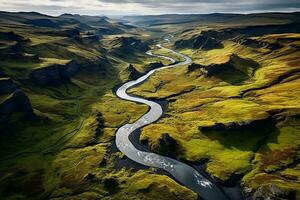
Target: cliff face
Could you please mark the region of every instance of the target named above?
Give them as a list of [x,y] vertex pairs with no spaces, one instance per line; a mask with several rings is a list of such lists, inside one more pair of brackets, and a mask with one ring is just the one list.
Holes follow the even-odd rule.
[[177,141],[171,137],[168,133],[163,133],[157,141],[153,143],[149,144],[149,149],[150,147],[151,151],[158,153],[162,155],[174,157],[176,157],[176,151],[177,151],[179,147]]
[[141,73],[134,67],[132,67],[134,66],[130,64],[126,69],[126,70],[129,74],[128,78],[130,79],[130,80],[139,78],[141,75]]
[[175,47],[178,48],[187,48],[198,49],[209,50],[214,49],[223,48],[223,44],[218,40],[214,38],[201,35],[194,37],[189,39],[176,41],[175,43]]
[[1,71],[0,72],[0,121],[0,125],[2,122],[5,126],[5,123],[9,122],[11,118],[11,115],[15,113],[21,113],[22,117],[28,119],[32,118],[34,115],[33,109],[32,109],[30,101],[26,94],[22,91],[21,91],[11,78],[6,76],[6,74]]
[[71,61],[65,65],[61,65],[57,64],[42,68],[37,69],[31,72],[30,77],[31,81],[36,84],[42,86],[53,86],[68,82],[70,79],[70,77],[74,76],[80,69],[80,65],[74,61]]
[[31,104],[29,99],[24,92],[18,89],[17,89],[3,101],[0,105],[0,123],[3,123],[8,122],[12,114],[17,112],[22,113],[23,117],[26,119],[32,118],[34,115],[33,108],[32,110]]
[[270,43],[262,41],[256,40],[249,38],[240,38],[242,39],[237,39],[237,42],[242,45],[254,48],[267,48],[271,50],[276,50],[282,47],[283,46],[278,43]]
[[147,43],[142,41],[142,40],[132,37],[120,37],[111,42],[112,48],[114,53],[117,54],[123,55],[125,52],[128,57],[128,54],[133,54],[136,52],[143,52],[143,53],[150,49],[150,48]]
[[213,76],[218,78],[226,82],[233,84],[238,84],[248,79],[253,76],[255,70],[259,68],[259,64],[253,60],[240,57],[235,54],[233,54],[228,57],[228,60],[222,63],[215,64],[211,64],[206,66],[203,66],[199,64],[193,63],[189,66],[188,67],[188,73],[190,73],[197,70],[201,70],[201,73],[208,77],[212,77]]
[[161,62],[152,62],[154,63],[150,63],[148,66],[148,69],[151,70],[162,67],[165,65]]

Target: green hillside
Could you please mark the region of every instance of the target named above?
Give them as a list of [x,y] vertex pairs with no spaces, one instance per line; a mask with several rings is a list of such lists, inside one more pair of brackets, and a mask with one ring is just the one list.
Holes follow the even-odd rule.
[[[160,49],[155,45],[160,43],[192,58],[192,64],[157,71],[147,80],[137,87],[130,89],[130,93],[158,102],[163,106],[164,113],[161,119],[141,129],[133,138],[143,148],[179,160],[199,169],[231,199],[298,199],[300,192],[300,98],[300,16],[298,12],[292,13],[232,14],[129,16],[118,20],[105,17],[71,14],[65,14],[55,17],[33,12],[0,12],[0,199],[98,199],[111,200],[122,199],[165,200],[170,199],[191,200],[201,199],[198,195],[161,170],[140,165],[129,159],[118,150],[115,143],[116,130],[125,124],[134,122],[148,111],[148,106],[123,100],[115,95],[116,89],[123,83],[138,78],[150,70],[171,64],[169,60],[144,54],[151,49],[154,54],[169,56],[177,62],[184,60],[167,49]],[[170,43],[162,42],[164,38],[170,38]]]

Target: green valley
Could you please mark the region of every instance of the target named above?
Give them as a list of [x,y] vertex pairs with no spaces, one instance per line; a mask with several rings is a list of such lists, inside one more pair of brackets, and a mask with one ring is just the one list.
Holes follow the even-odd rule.
[[[133,125],[142,118],[144,124],[130,132],[128,138],[129,144],[123,144],[124,148],[132,145],[139,150],[136,155],[153,152],[189,166],[200,173],[202,178],[214,186],[228,199],[296,199],[300,198],[300,59],[300,12],[279,13],[237,14],[154,15],[115,17],[63,14],[56,17],[35,12],[8,12],[0,11],[0,199],[141,199],[179,199],[183,200],[206,199],[198,192],[189,187],[164,168],[143,164],[146,160],[137,162],[121,150],[115,135],[127,125]],[[146,79],[126,89],[132,97],[147,100],[148,104],[136,99],[130,100],[117,94],[121,87],[148,75]],[[156,103],[162,110],[162,116],[152,121],[144,115],[152,110],[148,101]],[[175,67],[163,68],[173,64],[169,58],[174,59]],[[183,55],[187,56],[193,60],[189,64]],[[162,163],[167,166],[174,167],[169,163]]]

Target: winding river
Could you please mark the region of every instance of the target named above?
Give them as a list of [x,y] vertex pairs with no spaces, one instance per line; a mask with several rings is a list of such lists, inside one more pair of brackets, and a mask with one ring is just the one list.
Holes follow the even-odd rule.
[[[209,200],[223,200],[228,199],[220,189],[214,184],[203,176],[196,170],[192,167],[186,164],[171,158],[163,156],[153,153],[139,150],[133,145],[129,139],[129,135],[135,131],[158,120],[163,115],[163,109],[158,103],[145,99],[128,95],[127,90],[145,81],[153,74],[158,71],[169,68],[190,64],[193,61],[187,56],[170,49],[168,49],[172,53],[185,59],[184,61],[175,64],[175,60],[165,56],[155,55],[149,50],[146,54],[153,56],[170,60],[173,64],[152,70],[143,76],[135,80],[127,82],[117,89],[116,94],[119,98],[130,101],[145,104],[149,106],[150,110],[135,122],[131,124],[126,124],[118,129],[116,133],[116,144],[118,149],[130,159],[143,165],[162,169],[166,171],[174,177],[178,182],[197,193],[202,199]],[[156,47],[167,49],[159,43]],[[164,39],[168,42],[169,39]]]

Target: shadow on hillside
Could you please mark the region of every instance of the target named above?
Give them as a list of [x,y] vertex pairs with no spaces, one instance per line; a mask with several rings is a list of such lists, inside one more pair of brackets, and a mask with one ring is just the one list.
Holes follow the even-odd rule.
[[[251,151],[256,152],[266,143],[266,139],[268,142],[277,143],[277,137],[279,134],[279,129],[275,126],[276,124],[275,120],[269,119],[260,122],[255,122],[245,125],[240,125],[235,123],[229,124],[231,125],[218,124],[213,127],[206,127],[201,129],[201,132],[211,140],[216,140],[225,147],[229,149],[234,149],[232,148],[238,149],[244,151]],[[264,148],[268,148],[265,145]]]

